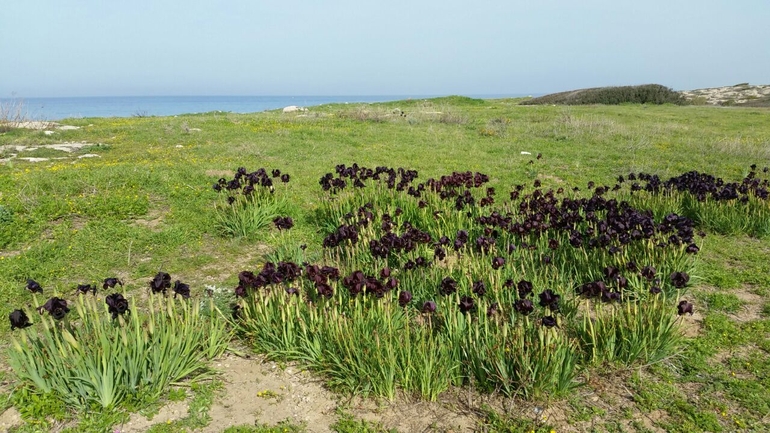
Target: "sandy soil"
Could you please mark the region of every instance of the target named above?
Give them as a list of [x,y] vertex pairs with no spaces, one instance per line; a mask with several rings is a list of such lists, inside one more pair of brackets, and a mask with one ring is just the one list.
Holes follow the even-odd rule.
[[687,99],[692,100],[698,98],[703,98],[707,104],[716,105],[724,105],[728,102],[732,104],[742,104],[750,101],[756,99],[770,96],[770,85],[754,85],[743,84],[739,85],[691,90],[681,92]]
[[[458,432],[472,430],[475,425],[475,418],[472,412],[457,407],[457,403],[413,401],[407,398],[397,402],[377,401],[370,399],[350,399],[334,394],[325,388],[317,377],[292,365],[282,368],[275,362],[264,361],[259,358],[246,358],[228,355],[214,364],[223,374],[224,388],[217,397],[209,413],[213,421],[199,432],[214,433],[235,425],[253,425],[257,422],[273,425],[287,419],[295,424],[306,424],[308,432],[321,433],[331,432],[330,426],[338,420],[338,407],[352,413],[358,418],[380,423],[387,428],[395,428],[403,432],[430,431]],[[138,433],[146,431],[150,426],[187,417],[188,402],[174,402],[165,406],[150,420],[140,414],[134,414],[128,423],[121,427],[122,433]]]

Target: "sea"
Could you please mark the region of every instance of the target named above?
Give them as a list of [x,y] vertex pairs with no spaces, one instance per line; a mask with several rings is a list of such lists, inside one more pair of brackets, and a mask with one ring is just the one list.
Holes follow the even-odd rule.
[[[216,112],[251,113],[277,109],[290,106],[310,107],[333,103],[369,103],[413,99],[423,99],[442,95],[371,95],[367,96],[128,96],[106,97],[62,97],[0,98],[0,106],[16,108],[20,106],[24,119],[53,121],[69,118],[107,117],[169,116],[185,114]],[[468,95],[472,97],[491,98],[515,97],[520,95]]]

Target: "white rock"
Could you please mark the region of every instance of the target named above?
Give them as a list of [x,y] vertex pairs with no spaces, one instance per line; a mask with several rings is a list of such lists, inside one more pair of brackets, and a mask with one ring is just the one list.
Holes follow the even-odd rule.
[[96,154],[85,154],[78,156],[79,160],[81,158],[86,158],[101,157],[100,155]]
[[521,154],[524,155],[531,155],[531,153],[526,151],[521,151]]
[[298,106],[292,105],[293,106],[288,106],[283,108],[283,113],[289,113],[293,112],[300,111],[300,109]]
[[48,130],[44,131],[44,134],[47,135],[51,135],[55,133],[55,131],[49,131]]
[[60,125],[62,126],[58,126],[57,129],[62,130],[77,130],[81,128],[77,126],[67,125]]

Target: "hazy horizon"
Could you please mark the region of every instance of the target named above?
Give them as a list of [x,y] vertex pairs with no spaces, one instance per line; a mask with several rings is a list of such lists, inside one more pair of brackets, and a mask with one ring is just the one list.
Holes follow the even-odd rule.
[[353,1],[272,3],[232,0],[222,2],[138,1],[129,3],[82,0],[65,5],[56,0],[32,0],[5,4],[0,19],[0,98],[162,96],[297,96],[484,95],[537,95],[581,88],[657,83],[679,90],[735,85],[739,83],[770,84],[770,58],[764,45],[770,38],[770,1],[748,0],[738,3],[686,0],[671,2],[659,0],[634,4],[605,0],[523,2],[478,1],[471,4],[457,0],[361,4]]

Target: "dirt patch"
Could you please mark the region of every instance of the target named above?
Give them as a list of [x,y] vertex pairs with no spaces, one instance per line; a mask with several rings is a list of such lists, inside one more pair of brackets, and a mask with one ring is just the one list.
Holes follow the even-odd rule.
[[[385,429],[395,429],[400,432],[421,432],[426,431],[449,432],[460,432],[471,431],[477,426],[479,402],[478,394],[474,392],[469,395],[458,389],[444,394],[435,403],[404,395],[400,396],[393,402],[383,400],[365,399],[356,398],[346,403],[346,411],[352,413],[355,418],[381,424]],[[471,401],[469,405],[467,396]]]
[[145,228],[153,232],[157,232],[161,231],[163,221],[165,216],[169,211],[169,206],[162,206],[158,207],[150,207],[146,215],[136,219],[131,223],[140,227]]
[[[324,388],[318,379],[294,366],[280,367],[274,362],[266,362],[257,358],[245,358],[232,355],[227,355],[213,365],[223,373],[224,389],[217,397],[209,412],[211,420],[208,426],[198,431],[205,433],[219,432],[228,427],[240,425],[253,425],[258,422],[273,425],[287,419],[295,424],[305,423],[309,432],[331,432],[329,426],[336,421],[337,398],[329,391]],[[146,431],[151,425],[167,423],[187,417],[187,402],[176,402],[163,407],[151,421],[136,413],[120,430],[125,433],[137,433]]]
[[698,336],[702,333],[703,323],[703,317],[701,313],[700,313],[696,308],[691,316],[689,315],[681,316],[679,324],[683,336],[687,338],[694,338]]
[[739,312],[730,315],[731,318],[738,322],[745,322],[754,321],[762,319],[762,312],[764,301],[763,297],[751,292],[749,288],[744,287],[744,288],[731,292],[740,300],[745,303]]
[[274,362],[265,362],[256,358],[250,359],[232,356],[228,356],[214,366],[224,371],[225,391],[215,402],[210,411],[212,421],[202,432],[219,432],[226,427],[243,424],[252,425],[256,422],[272,425],[287,419],[294,423],[305,423],[311,432],[330,432],[329,426],[337,420],[335,412],[338,403],[334,394],[324,388],[317,378],[293,365],[281,368]]
[[0,431],[9,431],[10,428],[19,426],[23,424],[23,421],[21,415],[15,408],[12,407],[0,414]]
[[188,402],[174,402],[162,407],[151,419],[139,414],[133,414],[128,423],[120,427],[119,431],[122,433],[136,433],[145,432],[153,425],[166,423],[181,419],[187,416],[188,406]]
[[210,169],[205,171],[204,174],[208,176],[219,178],[230,178],[234,177],[235,174],[236,173],[230,170],[214,170]]
[[[326,389],[318,377],[294,365],[283,366],[257,357],[249,358],[227,355],[213,365],[223,373],[224,388],[216,398],[209,412],[212,419],[208,426],[196,431],[207,433],[221,432],[226,427],[259,423],[271,425],[287,420],[295,424],[304,424],[309,433],[328,433],[338,418],[338,407],[351,414],[357,419],[362,419],[404,432],[423,431],[461,432],[474,430],[477,422],[477,415],[462,403],[462,398],[456,395],[450,395],[438,402],[429,402],[403,397],[394,402],[357,398],[349,400]],[[144,432],[153,425],[179,420],[187,416],[188,402],[175,402],[164,407],[150,420],[140,414],[134,414],[129,421],[121,427],[121,432],[128,433]]]
[[208,247],[201,251],[201,254],[210,254],[214,260],[209,264],[203,266],[190,276],[193,279],[203,283],[221,286],[223,282],[242,271],[247,270],[258,272],[259,259],[264,257],[271,250],[269,246],[261,243],[255,244],[245,253],[230,253],[230,249],[219,240],[209,237],[204,237],[203,241]]

